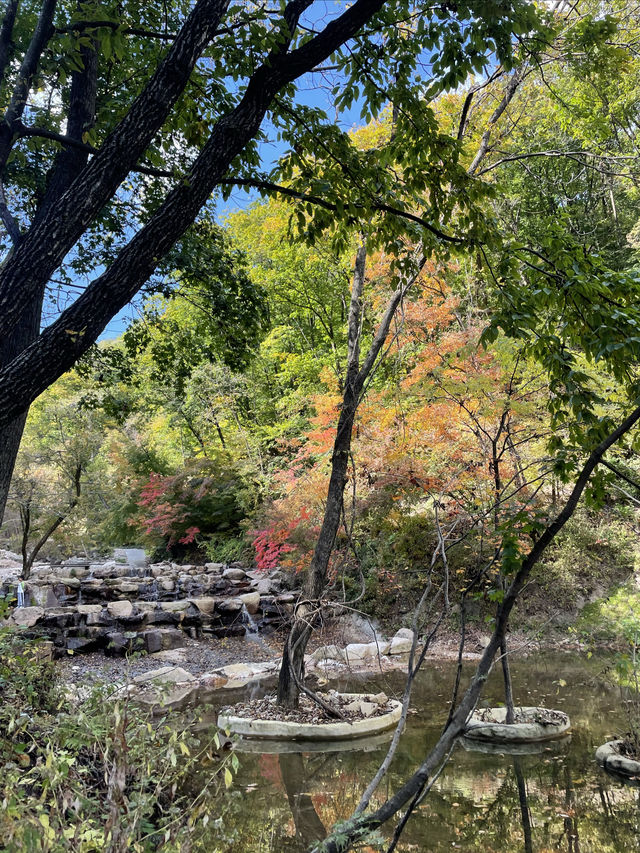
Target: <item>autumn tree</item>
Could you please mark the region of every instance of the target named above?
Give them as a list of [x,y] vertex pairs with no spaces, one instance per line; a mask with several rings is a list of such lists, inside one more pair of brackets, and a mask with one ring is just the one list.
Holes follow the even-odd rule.
[[[535,15],[528,3],[509,3],[467,3],[435,7],[407,4],[401,0],[359,0],[327,21],[311,0],[293,0],[283,8],[212,0],[171,4],[128,2],[112,8],[101,3],[23,2],[8,0],[0,34],[0,59],[4,111],[0,144],[1,215],[6,231],[4,263],[0,272],[2,443],[0,462],[0,504],[3,508],[28,405],[78,359],[156,271],[217,188],[255,177],[261,158],[256,141],[266,115],[298,157],[304,162],[317,135],[341,162],[346,138],[319,109],[300,105],[294,83],[307,73],[324,73],[323,64],[333,54],[340,94],[335,106],[348,107],[363,94],[365,111],[376,114],[390,95],[413,111],[420,101],[415,78],[421,65],[431,64],[440,83],[451,86],[463,81],[471,67],[483,66],[495,52],[506,57],[512,31],[530,32]],[[341,170],[333,189],[333,212],[367,220],[376,207],[393,208],[393,187],[373,185],[357,172]],[[41,332],[44,298],[54,280],[87,286]],[[433,232],[439,233],[440,208],[429,204],[421,221]],[[426,128],[414,121],[415,137],[423,139]],[[354,210],[351,200],[357,186],[360,209]]]

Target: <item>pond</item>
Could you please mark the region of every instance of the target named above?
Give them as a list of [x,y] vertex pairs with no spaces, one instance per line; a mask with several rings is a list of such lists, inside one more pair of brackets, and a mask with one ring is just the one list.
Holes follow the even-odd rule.
[[[640,790],[609,777],[594,762],[595,747],[626,729],[626,715],[617,690],[603,674],[607,659],[574,654],[540,654],[512,663],[515,698],[520,705],[544,705],[566,711],[572,719],[572,737],[561,743],[542,745],[536,755],[485,754],[457,745],[444,771],[408,823],[396,850],[437,852],[457,850],[508,853],[562,851],[569,853],[622,853],[640,849]],[[231,790],[211,803],[211,819],[216,821],[216,846],[210,849],[232,853],[301,852],[336,823],[349,817],[386,751],[386,746],[367,744],[368,750],[297,752],[283,754],[239,753],[240,767]],[[414,687],[411,715],[392,768],[379,793],[379,800],[392,793],[410,774],[436,739],[443,722],[453,674],[452,663],[429,664]],[[367,680],[349,679],[350,689],[382,690],[397,696],[402,690],[402,674],[394,673]],[[501,702],[499,673],[493,673],[481,705]],[[390,839],[394,826],[384,827],[382,835]]]

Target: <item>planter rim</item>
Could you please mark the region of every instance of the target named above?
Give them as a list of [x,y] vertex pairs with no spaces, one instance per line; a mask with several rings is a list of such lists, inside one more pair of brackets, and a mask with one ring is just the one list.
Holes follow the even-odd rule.
[[[545,724],[536,722],[529,722],[508,724],[504,721],[506,717],[506,707],[496,707],[488,709],[494,717],[494,721],[482,720],[477,712],[470,717],[464,732],[465,738],[487,742],[500,743],[537,743],[562,737],[570,728],[570,719],[564,712],[556,711],[555,713],[561,714],[564,719],[558,722]],[[544,710],[550,710],[536,706],[518,706],[513,709],[521,712]]]
[[[364,718],[353,722],[338,721],[334,723],[301,723],[289,721],[267,720],[235,716],[232,709],[220,713],[217,722],[218,727],[246,738],[274,740],[308,740],[312,741],[331,740],[343,740],[369,736],[386,730],[396,725],[401,717],[402,703],[396,700],[389,700],[393,706],[392,710],[380,716]],[[353,700],[362,699],[372,694],[341,694]]]
[[605,743],[596,749],[595,758],[597,763],[607,771],[627,777],[631,778],[636,777],[640,777],[640,760],[635,760],[619,754],[619,746],[624,742],[620,739],[616,739]]

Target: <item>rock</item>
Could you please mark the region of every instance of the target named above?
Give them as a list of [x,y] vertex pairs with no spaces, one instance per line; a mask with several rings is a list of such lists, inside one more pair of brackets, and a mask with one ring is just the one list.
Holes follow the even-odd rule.
[[251,665],[246,663],[239,663],[237,664],[231,664],[221,668],[220,672],[229,678],[238,679],[250,678],[255,673]]
[[387,652],[389,648],[389,643],[380,644],[374,642],[365,644],[351,644],[347,645],[344,651],[344,658],[348,663],[352,665],[372,662],[377,660],[379,656]]
[[209,562],[204,564],[205,570],[209,572],[214,572],[218,573],[224,571],[225,564],[221,563],[213,562]]
[[175,584],[173,580],[169,578],[165,577],[159,577],[158,581],[161,588],[166,591],[175,591]]
[[239,612],[242,608],[242,603],[239,598],[230,598],[224,600],[220,602],[219,606],[219,610],[223,612]]
[[173,649],[159,651],[151,654],[150,657],[160,660],[169,662],[175,664],[183,663],[187,654],[186,648],[182,647]]
[[224,579],[233,581],[244,580],[246,576],[246,572],[242,569],[238,568],[229,568],[223,571],[222,576]]
[[413,629],[405,628],[400,628],[393,637],[396,638],[404,638],[413,641],[414,635]]
[[53,590],[52,585],[44,585],[42,586],[28,583],[25,588],[26,592],[37,606],[47,608],[59,606],[59,601]]
[[479,648],[484,649],[489,645],[491,638],[489,635],[482,635],[478,637],[477,644]]
[[131,581],[122,581],[117,584],[115,588],[120,592],[124,594],[137,593],[139,588],[139,583]]
[[160,603],[160,608],[165,611],[169,612],[173,612],[180,613],[186,611],[189,607],[189,600],[183,600],[163,602]]
[[65,644],[66,649],[70,651],[86,653],[97,651],[102,647],[104,641],[102,637],[68,637]]
[[0,560],[9,561],[18,564],[20,567],[22,564],[22,558],[17,554],[8,550],[0,549]]
[[76,566],[71,568],[69,573],[71,577],[83,579],[89,575],[89,568],[85,565],[80,566]]
[[127,600],[108,602],[107,607],[108,614],[117,619],[130,617],[133,613],[133,606],[131,602]]
[[239,599],[246,608],[249,614],[256,614],[260,605],[260,594],[257,592],[253,592],[238,596]]
[[[107,644],[105,648],[105,654],[109,656],[122,656],[135,649],[138,645],[136,642],[137,636],[135,633],[114,631],[107,634]],[[138,644],[142,646],[142,641]]]
[[371,717],[379,708],[378,704],[361,700],[357,700],[344,706],[344,710],[359,713],[363,718]]
[[76,611],[81,614],[98,614],[102,612],[102,604],[77,604],[76,607]]
[[326,645],[318,648],[310,656],[311,660],[316,662],[329,660],[338,661],[343,661],[345,656],[344,651],[335,645]]
[[32,627],[44,616],[45,612],[42,607],[33,606],[31,607],[27,607],[15,608],[12,615],[13,621],[16,624],[28,628]]
[[376,630],[371,621],[355,613],[350,613],[339,617],[335,621],[335,625],[345,644],[351,643],[356,644],[364,644],[369,643],[375,640],[377,636]]
[[189,599],[189,600],[200,612],[206,615],[211,615],[215,611],[216,603],[216,599],[212,597],[200,597]]
[[386,693],[380,691],[380,693],[370,696],[370,700],[378,705],[386,705],[388,701],[388,697]]
[[65,577],[60,577],[58,582],[67,587],[75,589],[79,589],[81,585],[80,578],[67,576]]
[[139,635],[143,642],[147,653],[157,653],[166,650],[178,649],[184,647],[186,644],[185,636],[182,631],[172,628],[163,628],[144,631]]
[[413,641],[407,638],[401,637],[394,637],[391,641],[388,653],[390,655],[397,655],[408,654],[411,650]]
[[178,666],[168,666],[146,672],[134,678],[133,681],[136,684],[145,684],[152,683],[156,681],[162,683],[175,683],[192,682],[197,680],[193,674],[186,670]]
[[257,593],[261,595],[273,595],[276,591],[276,586],[271,580],[267,579],[260,579],[253,582],[253,586]]

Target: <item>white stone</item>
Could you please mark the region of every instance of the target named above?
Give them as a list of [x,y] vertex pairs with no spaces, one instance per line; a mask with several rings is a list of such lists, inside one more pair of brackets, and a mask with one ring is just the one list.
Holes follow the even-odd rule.
[[131,602],[127,600],[119,601],[109,602],[107,605],[107,612],[114,618],[127,618],[133,614],[133,606]]
[[161,609],[168,612],[181,612],[187,610],[189,606],[189,600],[179,600],[177,601],[161,602],[160,605]]
[[413,641],[414,635],[413,629],[405,628],[400,628],[393,637],[396,638],[404,638]]
[[411,651],[412,645],[412,640],[401,637],[394,637],[391,641],[388,653],[390,655],[398,655],[407,654]]
[[370,662],[378,660],[379,656],[387,652],[390,644],[386,643],[381,644],[374,642],[364,644],[351,644],[347,645],[344,651],[344,658],[350,664],[358,664]]
[[230,664],[220,669],[220,672],[229,678],[249,678],[255,673],[251,665],[246,663],[239,663],[237,664]]
[[224,579],[233,580],[241,580],[245,579],[246,575],[245,571],[239,568],[229,568],[223,571],[222,576]]
[[168,666],[146,672],[138,676],[133,679],[134,683],[141,684],[157,681],[164,683],[180,683],[198,680],[193,674],[179,666]]
[[190,602],[195,605],[200,612],[206,615],[210,615],[214,612],[216,604],[216,599],[212,597],[200,597],[198,598],[189,599]]
[[101,613],[102,609],[102,605],[98,604],[78,604],[76,607],[77,612],[81,614],[96,614]]
[[324,645],[316,649],[311,655],[311,660],[316,662],[328,660],[339,661],[344,661],[344,651],[336,645]]

